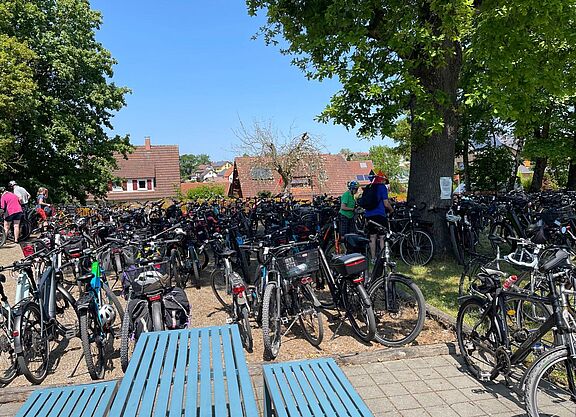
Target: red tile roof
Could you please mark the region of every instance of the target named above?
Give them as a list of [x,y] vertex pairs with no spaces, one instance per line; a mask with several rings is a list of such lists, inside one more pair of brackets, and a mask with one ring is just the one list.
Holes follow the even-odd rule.
[[[313,175],[311,187],[291,187],[291,193],[298,198],[308,199],[313,196],[325,193],[332,196],[338,196],[346,190],[348,182],[356,179],[356,175],[367,175],[373,167],[372,161],[348,161],[341,155],[323,154],[322,157],[324,175]],[[235,157],[233,182],[229,194],[247,198],[256,196],[260,191],[267,191],[273,194],[281,193],[283,189],[281,177],[277,172],[271,169],[272,179],[253,179],[251,169],[261,167],[256,157]],[[366,168],[359,167],[361,162],[366,163]],[[319,181],[318,177],[324,177],[324,181]]]
[[148,150],[143,146],[135,146],[133,153],[128,155],[128,159],[124,159],[122,155],[118,154],[115,157],[118,163],[118,169],[113,173],[118,177],[128,180],[154,178],[156,179],[156,185],[154,191],[112,192],[108,192],[107,199],[116,201],[141,200],[141,201],[175,196],[180,183],[179,150],[178,145],[152,145]]

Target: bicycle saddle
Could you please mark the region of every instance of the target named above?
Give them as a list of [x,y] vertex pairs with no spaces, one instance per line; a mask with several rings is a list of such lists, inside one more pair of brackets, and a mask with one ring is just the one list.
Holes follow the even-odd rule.
[[354,247],[361,247],[367,245],[370,241],[369,239],[363,236],[358,234],[351,233],[349,234],[344,235],[344,242],[348,245],[350,245]]
[[220,253],[220,256],[227,258],[228,258],[236,254],[236,251],[234,250],[224,250],[224,251]]
[[491,234],[488,237],[488,238],[491,242],[498,243],[506,243],[506,240],[500,236]]
[[482,271],[489,275],[505,276],[508,275],[504,272],[499,270],[482,267]]

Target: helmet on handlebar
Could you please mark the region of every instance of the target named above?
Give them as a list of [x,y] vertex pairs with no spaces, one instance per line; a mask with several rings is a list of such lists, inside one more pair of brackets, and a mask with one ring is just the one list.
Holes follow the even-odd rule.
[[116,313],[112,306],[109,304],[104,304],[104,305],[100,307],[99,312],[100,319],[102,323],[105,327],[107,327],[111,326],[114,322],[116,317]]
[[358,189],[359,187],[359,183],[357,181],[353,180],[348,183],[348,189],[352,190],[353,189]]

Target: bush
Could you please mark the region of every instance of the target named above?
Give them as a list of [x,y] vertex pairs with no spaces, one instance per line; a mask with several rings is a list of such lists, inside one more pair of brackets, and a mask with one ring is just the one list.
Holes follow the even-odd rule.
[[504,147],[487,147],[478,151],[475,158],[471,163],[469,169],[469,174],[472,185],[473,191],[499,191],[506,187],[514,166],[514,159],[510,151]]
[[194,188],[190,189],[186,194],[185,198],[188,200],[208,199],[213,198],[224,197],[224,192],[225,190],[224,185],[216,184],[207,184]]

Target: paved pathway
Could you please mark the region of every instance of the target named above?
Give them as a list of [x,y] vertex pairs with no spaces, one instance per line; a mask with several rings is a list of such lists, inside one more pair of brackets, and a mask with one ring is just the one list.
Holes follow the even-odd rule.
[[[481,384],[464,372],[457,357],[448,355],[371,363],[360,365],[341,365],[343,370],[376,417],[410,416],[425,417],[465,417],[488,416],[517,417],[526,415],[517,394],[508,389],[502,382]],[[22,403],[9,403],[0,405],[0,417],[14,416]],[[263,382],[261,374],[253,377],[256,392],[260,408],[262,407]],[[572,413],[567,413],[565,417],[576,417],[576,410]]]
[[[395,416],[412,417],[464,417],[487,416],[517,417],[526,415],[517,395],[513,393],[502,383],[493,383],[481,384],[463,371],[457,358],[448,355],[372,363],[361,365],[340,365],[353,385],[376,417],[391,417]],[[254,381],[260,407],[262,407],[262,376],[255,376]],[[565,417],[576,417],[576,413]]]

